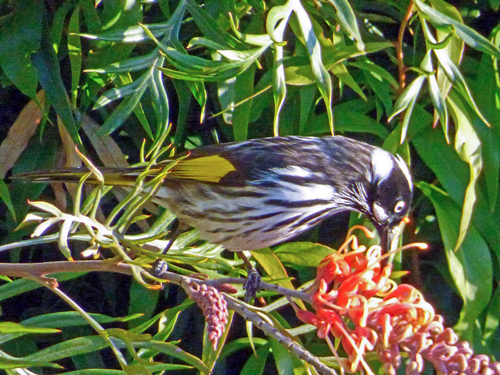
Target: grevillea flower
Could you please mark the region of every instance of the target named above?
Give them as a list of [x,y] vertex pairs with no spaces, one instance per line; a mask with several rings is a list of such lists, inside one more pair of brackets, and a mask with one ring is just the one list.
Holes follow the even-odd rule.
[[224,331],[228,320],[227,302],[216,288],[203,284],[199,285],[193,282],[189,284],[189,291],[190,298],[197,302],[204,314],[207,326],[206,328],[209,341],[212,343],[214,350],[216,349],[218,342]]
[[[317,336],[326,340],[339,363],[342,371],[355,372],[363,370],[369,374],[374,374],[364,359],[367,352],[375,352],[387,374],[394,375],[402,363],[401,352],[406,352],[409,359],[406,368],[406,374],[415,375],[424,372],[424,360],[432,363],[438,373],[447,374],[500,374],[500,362],[491,362],[486,355],[475,355],[467,342],[459,342],[458,337],[451,328],[444,328],[443,318],[435,313],[433,308],[416,288],[407,284],[398,285],[389,278],[392,268],[391,264],[382,266],[380,261],[389,254],[382,256],[380,246],[367,247],[358,244],[357,237],[350,234],[354,228],[362,229],[368,238],[374,235],[365,228],[357,226],[352,228],[346,241],[337,252],[324,258],[318,267],[314,291],[312,297],[312,306],[316,312],[300,310],[295,306],[298,318],[317,327]],[[341,358],[331,341],[331,336],[339,339],[347,358]],[[427,244],[414,243],[397,250],[413,247],[426,250]]]

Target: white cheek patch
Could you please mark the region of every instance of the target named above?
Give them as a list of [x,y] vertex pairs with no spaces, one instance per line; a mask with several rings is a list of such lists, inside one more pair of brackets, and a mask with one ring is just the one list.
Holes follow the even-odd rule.
[[374,215],[378,222],[382,222],[386,220],[388,217],[386,210],[376,203],[374,203],[373,206],[373,211]]
[[381,149],[376,148],[373,152],[372,159],[373,181],[379,184],[389,177],[394,167],[393,157],[387,152]]

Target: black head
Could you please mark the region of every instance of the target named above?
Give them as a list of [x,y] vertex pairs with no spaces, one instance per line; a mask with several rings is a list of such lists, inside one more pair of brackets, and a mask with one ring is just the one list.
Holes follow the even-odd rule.
[[393,241],[397,238],[400,224],[402,220],[406,217],[410,209],[412,197],[412,181],[410,173],[404,161],[398,156],[394,156],[384,150],[377,148],[372,152],[371,169],[371,188],[368,194],[369,211],[368,215],[374,224],[381,238],[381,244],[386,252],[391,250]]

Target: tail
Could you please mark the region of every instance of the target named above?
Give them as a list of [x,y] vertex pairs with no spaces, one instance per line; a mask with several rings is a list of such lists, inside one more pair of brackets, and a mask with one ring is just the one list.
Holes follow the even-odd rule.
[[[40,171],[23,173],[11,176],[11,178],[15,180],[22,180],[36,182],[53,182],[74,183],[78,183],[83,176],[89,172],[89,170],[85,168],[61,168],[63,169],[44,170]],[[141,170],[140,168],[99,168],[104,177],[104,185],[123,186],[129,186],[133,184]],[[99,183],[95,176],[91,175],[85,182],[88,183],[98,184]]]

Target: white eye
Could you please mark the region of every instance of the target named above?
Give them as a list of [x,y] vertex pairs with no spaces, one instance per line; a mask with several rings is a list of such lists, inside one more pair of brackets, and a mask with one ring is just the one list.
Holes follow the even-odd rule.
[[399,201],[396,205],[394,209],[394,212],[397,213],[401,213],[405,207],[405,202],[403,201]]

